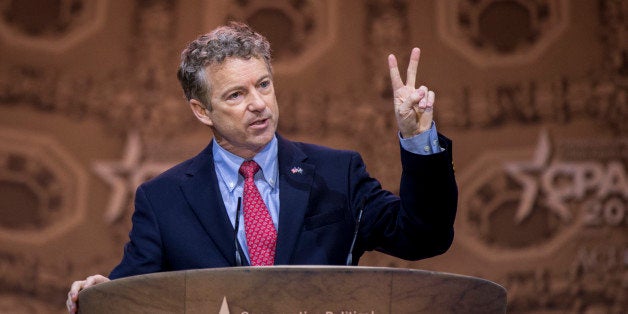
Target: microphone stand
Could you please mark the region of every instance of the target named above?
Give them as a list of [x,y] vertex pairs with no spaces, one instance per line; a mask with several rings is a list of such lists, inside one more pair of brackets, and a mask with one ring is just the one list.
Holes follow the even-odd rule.
[[354,248],[357,238],[361,221],[364,209],[366,198],[363,198],[360,203],[358,207],[359,209],[358,216],[356,221],[355,228],[353,236],[348,255],[346,261],[346,266],[350,266],[353,265],[353,252]]
[[242,266],[242,261],[240,253],[240,247],[238,239],[239,225],[239,221],[241,209],[241,197],[238,197],[238,201],[237,206],[235,221],[234,235],[235,257],[236,266]]

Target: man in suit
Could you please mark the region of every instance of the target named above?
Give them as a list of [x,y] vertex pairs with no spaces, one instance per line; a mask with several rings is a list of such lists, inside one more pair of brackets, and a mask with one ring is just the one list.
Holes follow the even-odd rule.
[[[457,203],[457,189],[452,166],[451,141],[437,134],[433,120],[434,93],[424,86],[414,88],[420,52],[416,47],[411,53],[406,82],[402,82],[395,57],[391,54],[388,59],[394,96],[394,106],[399,132],[403,170],[399,197],[382,189],[378,181],[370,177],[359,154],[290,141],[276,134],[279,113],[274,89],[269,45],[266,39],[243,24],[231,23],[198,38],[184,50],[178,76],[191,109],[198,120],[212,130],[214,138],[201,153],[143,184],[137,189],[132,228],[122,261],[107,277],[96,275],[74,282],[68,295],[68,311],[75,312],[78,293],[81,289],[112,279],[153,272],[246,265],[346,265],[350,251],[354,258],[349,262],[355,266],[364,251],[377,250],[405,259],[414,260],[441,254],[449,248],[453,239],[453,225]],[[355,228],[359,230],[353,247]]]

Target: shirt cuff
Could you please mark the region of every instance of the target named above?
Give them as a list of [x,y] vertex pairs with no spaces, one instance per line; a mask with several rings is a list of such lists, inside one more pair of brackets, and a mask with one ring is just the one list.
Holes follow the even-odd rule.
[[400,132],[398,135],[402,148],[407,151],[416,154],[424,155],[428,155],[440,152],[444,150],[444,149],[440,147],[435,122],[432,122],[432,125],[430,129],[414,136],[406,139],[402,138]]

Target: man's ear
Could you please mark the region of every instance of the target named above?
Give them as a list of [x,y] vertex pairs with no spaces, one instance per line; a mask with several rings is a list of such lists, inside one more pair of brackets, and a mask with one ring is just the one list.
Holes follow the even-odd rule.
[[190,99],[189,102],[190,107],[192,110],[196,118],[202,123],[209,126],[213,126],[213,122],[211,118],[209,117],[208,112],[209,114],[209,109],[199,101],[195,99]]

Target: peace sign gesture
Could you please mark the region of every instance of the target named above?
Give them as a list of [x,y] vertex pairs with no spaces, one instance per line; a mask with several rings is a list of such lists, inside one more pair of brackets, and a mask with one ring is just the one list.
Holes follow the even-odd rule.
[[415,83],[420,55],[420,49],[415,47],[412,51],[407,71],[407,77],[405,86],[401,79],[396,58],[392,53],[388,57],[388,61],[393,92],[393,98],[395,114],[400,132],[403,138],[408,138],[430,129],[433,121],[433,106],[435,99],[435,95],[433,91],[429,91],[425,85],[415,89]]

